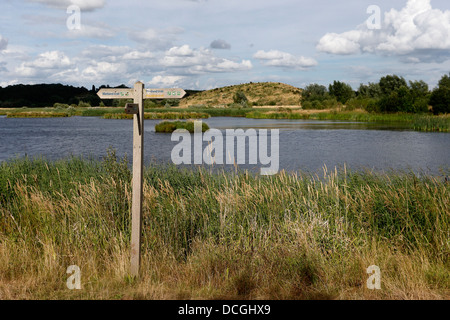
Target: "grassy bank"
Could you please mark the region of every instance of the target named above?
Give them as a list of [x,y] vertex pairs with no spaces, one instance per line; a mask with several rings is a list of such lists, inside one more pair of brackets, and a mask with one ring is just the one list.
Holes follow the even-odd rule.
[[[367,122],[384,122],[397,123],[401,124],[403,128],[420,131],[450,132],[450,115],[444,115],[436,116],[425,114],[410,114],[402,113],[390,114],[370,113],[359,111],[332,111],[326,112],[322,111],[281,108],[258,110],[250,108],[209,108],[205,106],[197,106],[199,107],[179,108],[154,108],[145,110],[145,119],[202,119],[210,117],[244,117],[258,119],[287,119],[320,120],[333,120]],[[133,116],[125,114],[123,108],[114,108],[103,107],[99,108],[75,108],[67,110],[54,108],[28,109],[21,108],[17,109],[0,110],[0,115],[7,114],[8,117],[56,117],[79,116],[98,116],[107,119],[131,119]]]
[[424,114],[407,114],[403,113],[391,114],[386,114],[359,112],[348,112],[344,111],[340,112],[310,112],[280,111],[270,112],[254,111],[246,114],[246,118],[263,119],[288,119],[321,120],[335,120],[348,121],[371,122],[387,122],[407,124],[410,129],[420,131],[429,131],[446,132],[450,131],[450,115],[433,116]]
[[69,115],[68,113],[62,112],[18,112],[16,113],[7,113],[7,118],[49,118],[64,117],[68,117]]
[[[145,119],[150,119],[154,120],[155,119],[203,119],[211,117],[207,113],[189,112],[167,112],[165,113],[161,112],[157,113],[153,112],[147,112],[143,115]],[[102,118],[109,119],[133,119],[133,114],[115,113],[106,113]]]
[[[449,185],[442,178],[418,177],[411,173],[391,173],[383,175],[345,170],[325,171],[318,175],[306,173],[290,174],[283,173],[269,177],[227,173],[212,174],[204,170],[179,169],[173,166],[153,166],[145,168],[142,275],[140,280],[133,280],[128,276],[130,241],[131,176],[126,160],[119,162],[112,151],[102,162],[74,158],[56,162],[41,160],[17,159],[0,165],[0,299],[7,299],[211,299],[450,299]],[[68,290],[66,268],[77,264],[81,270],[82,290]],[[377,265],[381,270],[381,290],[366,289],[367,267]]]

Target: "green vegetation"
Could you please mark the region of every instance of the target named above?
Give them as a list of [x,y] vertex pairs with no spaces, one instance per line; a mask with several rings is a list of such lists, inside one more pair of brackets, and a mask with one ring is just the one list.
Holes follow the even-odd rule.
[[[205,91],[190,91],[187,97],[180,100],[175,99],[157,100],[145,100],[146,119],[181,119],[215,117],[236,117],[286,119],[302,119],[368,121],[396,121],[405,124],[411,129],[423,131],[437,131],[448,132],[448,118],[444,115],[450,111],[450,76],[445,74],[439,82],[439,86],[432,91],[424,81],[408,81],[396,75],[388,75],[381,78],[378,83],[361,84],[355,92],[347,83],[335,81],[327,87],[319,84],[310,84],[302,90],[285,84],[268,82],[236,85]],[[76,103],[54,103],[52,108],[33,109],[34,112],[40,112],[60,114],[67,113],[67,116],[100,116],[106,119],[128,119],[132,117],[124,114],[123,108],[130,99],[105,100],[101,107],[95,107],[81,96],[77,96]],[[24,112],[28,107],[0,110],[0,115],[8,114],[12,118],[17,112],[20,117],[28,116]],[[443,116],[434,118],[432,114]],[[90,92],[96,91],[94,86]]]
[[345,83],[338,81],[334,81],[334,83],[329,85],[329,91],[330,95],[335,97],[340,104],[345,104],[348,100],[352,98],[355,94],[351,86]]
[[[155,131],[161,133],[171,133],[178,129],[185,129],[189,131],[190,133],[194,133],[194,121],[163,121],[155,126]],[[209,127],[206,123],[202,122],[202,132],[208,131]]]
[[24,106],[28,106],[34,108],[52,106],[56,103],[71,105],[74,104],[78,105],[81,100],[92,105],[97,105],[101,102],[99,98],[96,94],[95,87],[90,91],[83,87],[76,87],[59,84],[48,84],[26,85],[19,84],[17,85],[12,85],[4,88],[0,87],[0,108],[16,108]]
[[64,112],[18,112],[14,113],[7,113],[7,118],[46,118],[65,117],[69,117],[68,113]]
[[[144,169],[142,274],[139,280],[131,281],[129,275],[131,188],[131,175],[126,159],[119,160],[111,150],[102,162],[74,158],[53,162],[42,159],[18,159],[0,164],[0,298],[5,299],[429,299],[450,299],[449,185],[442,177],[418,176],[410,172],[392,172],[384,174],[343,169],[330,171],[325,168],[322,173],[281,173],[269,177],[255,176],[244,172],[212,174],[205,169],[180,169],[174,166],[151,166]],[[382,270],[381,290],[369,290],[366,286],[368,276],[365,269],[375,264]],[[70,264],[81,267],[81,290],[68,290],[66,269]]]
[[319,109],[340,108],[344,107],[348,111],[360,108],[368,112],[381,113],[427,113],[431,110],[434,114],[446,113],[450,112],[450,76],[444,75],[439,83],[438,88],[430,92],[427,84],[423,81],[409,81],[409,85],[404,78],[396,75],[388,75],[381,78],[378,83],[361,84],[358,90],[355,93],[348,84],[337,81],[329,85],[328,91],[324,85],[312,84],[308,85],[302,92],[302,105],[303,109]]
[[[191,112],[158,112],[160,113],[150,112],[149,114],[147,111],[144,115],[144,119],[201,119],[210,118],[209,114],[205,113]],[[105,113],[102,118],[109,119],[133,119],[133,114],[115,113]]]
[[240,105],[245,108],[249,107],[249,102],[244,92],[242,91],[238,91],[234,94],[233,99],[234,104],[236,104]]
[[423,131],[450,132],[450,115],[433,116],[427,115],[401,113],[389,114],[381,114],[361,112],[349,112],[345,111],[339,112],[325,112],[307,113],[291,111],[291,112],[282,111],[272,112],[253,111],[248,113],[245,117],[259,119],[298,119],[321,120],[336,120],[349,121],[372,122],[393,122],[401,124],[404,128],[408,128],[412,130]]
[[444,75],[439,82],[438,86],[432,93],[430,99],[430,103],[433,107],[433,111],[435,114],[444,113],[450,113],[450,74],[448,75]]

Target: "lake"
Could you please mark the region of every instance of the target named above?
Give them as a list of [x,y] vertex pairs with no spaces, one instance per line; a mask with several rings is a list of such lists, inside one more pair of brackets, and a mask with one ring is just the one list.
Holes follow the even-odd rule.
[[[355,170],[367,168],[379,171],[387,171],[391,169],[412,170],[417,173],[421,172],[439,174],[441,168],[448,171],[450,164],[450,134],[408,131],[398,125],[386,123],[369,123],[334,121],[292,120],[248,119],[244,118],[216,117],[203,120],[212,128],[218,129],[225,133],[225,129],[279,129],[279,168],[289,171],[299,170],[314,172],[321,170],[325,164],[329,170],[344,165]],[[60,159],[72,155],[79,155],[100,159],[105,156],[108,146],[116,149],[117,155],[121,157],[126,154],[131,161],[132,151],[132,122],[128,120],[109,120],[98,117],[40,118],[12,118],[0,117],[0,162],[26,155],[30,157],[43,156],[52,160]],[[162,120],[145,120],[144,164],[152,162],[161,163],[171,162],[171,151],[179,143],[171,140],[171,134],[155,133],[154,126]],[[263,165],[239,165],[239,167],[256,171]],[[233,169],[234,165],[225,165],[225,169]]]

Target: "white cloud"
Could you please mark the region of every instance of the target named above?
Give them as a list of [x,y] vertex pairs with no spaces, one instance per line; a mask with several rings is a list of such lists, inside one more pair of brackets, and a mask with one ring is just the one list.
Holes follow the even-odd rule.
[[417,57],[412,59],[408,58],[404,61],[416,61],[424,58],[429,59],[435,59],[444,55],[448,55],[450,48],[450,11],[444,11],[437,9],[433,9],[429,0],[408,0],[406,6],[400,10],[393,9],[385,13],[381,29],[376,30],[369,29],[366,23],[361,24],[354,30],[338,34],[336,33],[327,33],[320,40],[316,48],[320,51],[332,54],[337,54],[342,55],[363,52],[390,55],[412,55]]
[[202,48],[193,50],[187,44],[180,47],[173,47],[167,51],[165,55],[160,62],[163,66],[171,68],[179,68],[182,73],[195,74],[221,72],[233,72],[250,70],[252,67],[251,61],[247,60],[242,60],[240,63],[223,58],[216,57],[209,49]]
[[194,52],[188,45],[184,45],[180,47],[174,47],[170,48],[167,52],[167,56],[178,57],[192,57],[194,56]]
[[89,25],[85,23],[82,23],[79,29],[70,30],[65,33],[66,36],[70,38],[78,38],[82,37],[89,38],[99,38],[97,39],[111,38],[115,36],[115,32],[111,30],[112,29],[108,26],[104,25],[100,26]]
[[112,76],[115,74],[119,74],[124,73],[126,68],[123,64],[119,63],[113,63],[101,61],[99,62],[93,62],[91,66],[86,67],[82,72],[82,76],[85,78],[94,80],[98,79],[102,79],[106,76]]
[[129,38],[137,42],[142,45],[144,45],[148,48],[156,50],[165,50],[173,46],[173,42],[177,39],[177,36],[185,30],[175,27],[173,28],[161,29],[157,29],[151,28],[141,31],[133,31],[129,33]]
[[96,9],[102,8],[105,4],[105,0],[30,0],[28,1],[40,3],[48,6],[60,9],[65,9],[71,5],[77,5],[81,10],[88,11],[92,11]]
[[318,50],[324,52],[341,55],[354,54],[360,52],[360,46],[359,41],[360,37],[360,33],[356,31],[351,31],[340,34],[332,33],[328,33],[322,37],[317,47]]
[[166,86],[168,87],[173,86],[178,83],[182,80],[186,78],[182,76],[167,76],[157,75],[159,76],[154,76],[151,81],[148,82],[149,85],[157,85]]
[[288,53],[276,50],[265,51],[263,50],[258,50],[253,56],[253,58],[260,60],[264,65],[277,67],[290,68],[304,69],[312,67],[318,65],[318,62],[312,58],[308,58],[301,56],[298,57]]
[[28,62],[23,62],[20,66],[16,68],[16,73],[19,75],[29,77],[39,76],[43,76],[51,74],[55,69],[59,69],[66,68],[70,67],[72,64],[71,60],[62,52],[58,51],[49,51],[41,54],[34,61]]
[[153,59],[155,56],[152,52],[148,51],[140,51],[135,50],[128,52],[123,55],[123,59],[126,60],[138,60],[149,59]]

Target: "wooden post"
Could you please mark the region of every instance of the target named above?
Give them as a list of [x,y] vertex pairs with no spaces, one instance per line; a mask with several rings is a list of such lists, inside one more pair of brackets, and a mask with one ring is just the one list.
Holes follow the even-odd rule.
[[139,112],[133,116],[133,164],[132,187],[132,220],[131,243],[131,275],[135,277],[139,277],[139,272],[141,252],[142,217],[143,171],[143,153],[144,119],[144,113],[143,94],[144,84],[141,82],[137,82],[134,87],[134,103],[139,105]]
[[143,174],[143,158],[144,124],[144,108],[143,99],[180,99],[187,93],[182,89],[148,89],[144,91],[144,84],[141,82],[135,82],[134,89],[122,88],[102,88],[96,94],[102,99],[125,99],[134,98],[134,104],[127,104],[124,111],[128,114],[134,114],[133,119],[133,167],[132,190],[132,210],[131,253],[131,265],[130,272],[132,276],[138,277],[139,273],[141,253],[142,220]]

